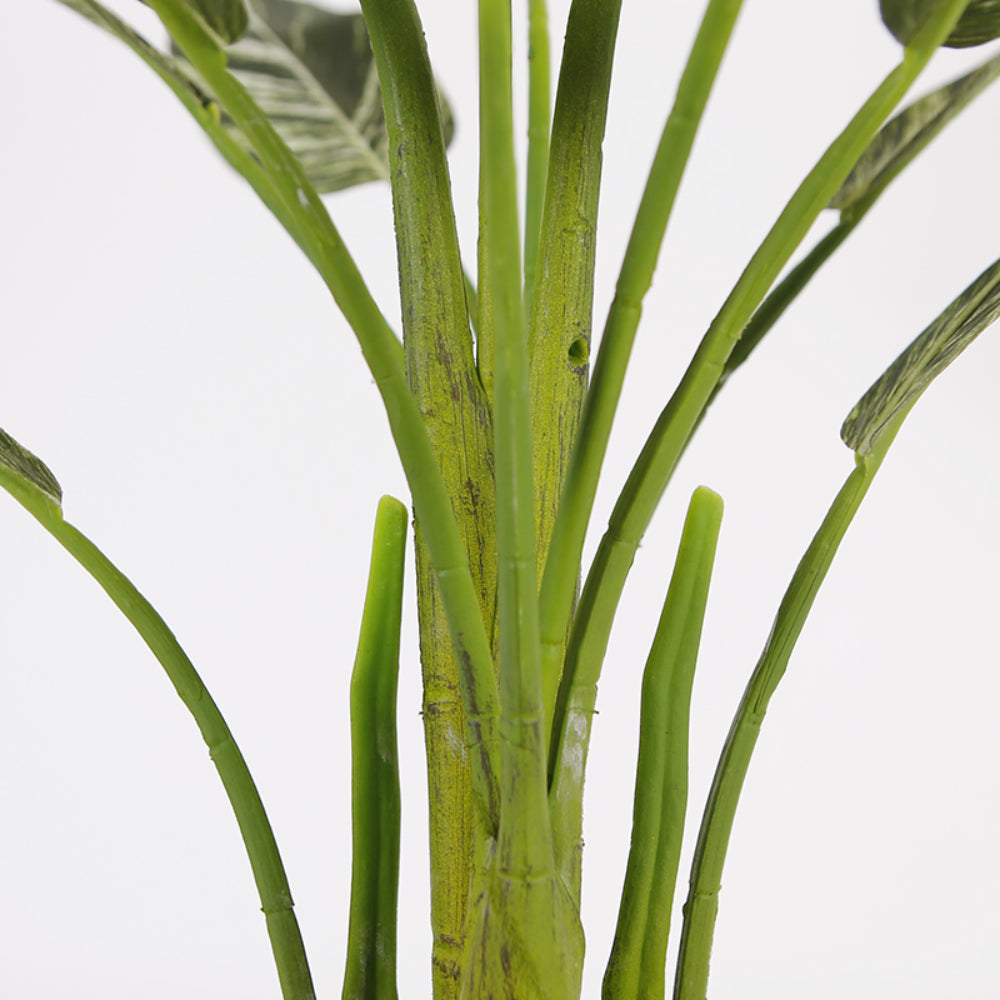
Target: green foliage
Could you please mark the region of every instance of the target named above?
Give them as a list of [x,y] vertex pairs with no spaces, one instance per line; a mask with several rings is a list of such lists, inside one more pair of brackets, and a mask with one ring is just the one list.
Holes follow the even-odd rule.
[[230,44],[236,41],[246,33],[249,21],[249,13],[246,0],[189,0],[189,8],[201,18],[205,24],[219,39],[224,44]]
[[[362,0],[363,14],[338,14],[286,0],[149,0],[170,36],[169,48],[157,49],[96,0],[60,0],[124,42],[167,83],[222,155],[246,180],[302,249],[350,323],[383,401],[413,502],[431,811],[435,1000],[574,1000],[580,994],[584,945],[581,922],[583,790],[598,680],[631,562],[689,441],[722,386],[901,172],[956,115],[1000,75],[1000,55],[889,119],[940,44],[969,46],[1000,34],[995,0],[882,0],[882,16],[906,51],[797,187],[714,318],[630,471],[590,568],[583,564],[583,544],[630,352],[682,176],[741,7],[741,0],[709,0],[649,174],[588,385],[602,151],[619,13],[619,4],[573,0],[554,109],[550,109],[548,37],[544,3],[531,1],[530,128],[524,228],[519,219],[510,0],[480,0],[480,186],[477,290],[463,271],[445,149],[453,127],[432,72],[413,0]],[[1000,314],[1000,266],[994,263],[921,334],[854,408],[842,431],[856,462],[790,582],[723,748],[695,846],[674,990],[675,1000],[704,1000],[725,857],[740,796],[765,715],[831,562],[906,415],[932,380]],[[605,1000],[663,997],[671,911],[686,812],[689,703],[722,513],[722,499],[703,487],[693,497],[644,676],[632,840],[616,936],[604,984]],[[394,1000],[400,804],[395,722],[407,508],[386,497],[379,506],[365,609],[351,689],[354,853],[345,999]],[[0,430],[0,483],[91,573],[146,641],[201,729],[231,803],[251,862],[285,1000],[311,1000],[314,991],[284,872],[262,804],[231,733],[176,639],[149,604],[92,543],[63,520],[60,485],[42,462]],[[390,329],[318,195],[374,179],[391,184],[401,296],[402,336]],[[839,223],[779,280],[821,212],[838,209]]]
[[1000,261],[996,261],[947,307],[945,311],[913,341],[851,411],[841,430],[843,441],[861,457],[869,454],[900,413],[905,413],[930,384],[963,352],[980,333],[1000,317]]
[[[945,46],[959,48],[981,45],[1000,36],[1000,0],[972,0],[944,42]],[[925,25],[933,13],[944,5],[941,0],[879,0],[883,22],[901,43],[908,45]]]

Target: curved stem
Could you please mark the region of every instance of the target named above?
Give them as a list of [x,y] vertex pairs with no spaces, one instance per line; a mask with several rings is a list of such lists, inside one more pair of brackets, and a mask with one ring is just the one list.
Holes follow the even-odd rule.
[[[963,0],[944,2],[904,54],[901,63],[888,75],[800,185],[744,271],[701,342],[678,387],[658,419],[633,468],[617,502],[587,578],[573,626],[557,700],[552,735],[557,740],[552,795],[564,796],[567,816],[576,811],[573,801],[582,796],[582,781],[597,683],[617,605],[641,538],[679,458],[725,368],[725,364],[747,322],[821,210],[827,205],[873,136],[921,72],[964,8]],[[579,839],[579,829],[572,825],[557,832],[556,851],[572,852]]]
[[211,88],[224,110],[242,130],[269,176],[286,214],[295,222],[303,246],[355,332],[386,409],[393,437],[412,493],[415,510],[423,530],[435,579],[440,589],[458,662],[467,722],[478,763],[473,776],[476,797],[483,816],[496,818],[497,808],[495,753],[496,691],[491,650],[465,548],[420,409],[406,382],[399,343],[377,306],[319,198],[300,165],[239,82],[227,71],[225,53],[182,0],[149,0],[174,39]]
[[162,667],[196,723],[220,777],[238,823],[260,899],[284,1000],[315,1000],[307,958],[293,908],[293,902],[280,854],[260,796],[244,759],[222,715],[184,651],[162,619],[135,587],[88,538],[62,518],[58,508],[25,503],[26,507],[99,584],[140,635]]
[[593,379],[585,398],[579,432],[570,457],[542,579],[540,598],[547,718],[551,726],[568,628],[577,588],[581,555],[611,428],[641,312],[642,301],[651,284],[661,246],[694,138],[743,0],[714,0],[709,4],[687,62],[643,192],[594,367]]
[[772,631],[738,708],[717,767],[703,817],[693,861],[674,990],[674,1000],[704,1000],[707,989],[710,955],[724,863],[739,798],[768,704],[783,675],[806,618],[840,544],[874,478],[907,410],[895,417],[893,427],[881,437],[875,449],[863,457],[856,457],[856,466],[844,484],[796,570],[781,603]]

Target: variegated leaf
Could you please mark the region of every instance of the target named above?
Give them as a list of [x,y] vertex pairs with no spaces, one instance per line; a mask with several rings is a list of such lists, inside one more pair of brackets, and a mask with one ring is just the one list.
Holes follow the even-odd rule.
[[[325,193],[388,177],[387,138],[375,65],[361,14],[339,14],[295,0],[250,0],[249,27],[240,39],[225,49],[229,69],[239,78],[303,166],[317,191]],[[160,52],[96,0],[58,0],[130,45],[176,90],[182,90],[205,105],[215,101],[213,93],[178,52]],[[440,106],[446,141],[450,141],[454,128],[450,110],[442,96]],[[249,150],[249,144],[239,130],[223,116],[223,123],[233,139]]]
[[[315,188],[323,194],[369,181],[388,179],[387,137],[375,64],[362,14],[339,14],[294,0],[251,0],[250,27],[244,36],[227,50],[228,68],[241,81],[302,164]],[[452,118],[443,99],[441,105],[447,140],[453,132]]]
[[877,194],[975,97],[1000,76],[1000,54],[983,63],[980,67],[913,103],[889,121],[878,133],[832,200],[829,207],[843,211],[867,196]]
[[949,305],[945,311],[917,337],[865,394],[849,415],[841,430],[841,439],[859,455],[867,454],[879,436],[895,415],[912,403],[926,388],[980,333],[1000,316],[1000,260],[998,260]]
[[[952,32],[943,44],[948,47],[959,48],[980,45],[1000,36],[1000,0],[971,0]],[[942,0],[880,0],[880,9],[883,22],[897,40],[906,46],[912,40],[934,12]]]
[[[248,26],[248,12],[246,0],[186,0],[187,6],[198,14],[209,28],[216,34],[223,44],[231,44],[244,34]],[[148,4],[148,0],[141,0],[144,4]]]
[[[387,142],[376,71],[361,14],[337,14],[304,4],[274,0],[254,0],[247,33],[227,51],[229,69],[244,85],[300,162],[318,192],[331,192],[369,181],[388,179]],[[243,143],[243,136],[233,127],[233,136]]]
[[61,506],[62,492],[60,485],[52,473],[43,462],[0,429],[0,486],[13,493],[26,493]]

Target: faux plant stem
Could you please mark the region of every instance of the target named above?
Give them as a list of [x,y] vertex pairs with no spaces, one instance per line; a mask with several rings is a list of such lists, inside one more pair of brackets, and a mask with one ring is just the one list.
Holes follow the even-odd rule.
[[534,435],[535,509],[539,574],[549,546],[555,512],[577,428],[587,376],[592,321],[597,215],[608,99],[621,0],[574,0],[569,13],[554,112],[533,299],[525,304],[530,316],[529,333],[531,410]]
[[691,500],[670,585],[643,676],[639,744],[631,843],[614,944],[603,984],[603,1000],[662,1000],[665,990],[665,956],[686,811],[688,779],[688,737],[691,692],[722,512],[722,498],[701,486]]
[[524,269],[523,300],[527,311],[533,299],[536,276],[536,266],[549,155],[551,107],[551,68],[547,5],[547,0],[528,0],[528,145],[526,179]]
[[128,46],[167,84],[203,130],[223,157],[251,186],[258,196],[305,253],[309,256],[309,241],[300,229],[301,219],[288,212],[285,203],[271,177],[256,158],[237,143],[222,125],[219,106],[213,98],[177,72],[171,61],[113,13],[101,5],[90,0],[58,0],[96,25],[103,28]]
[[[420,20],[412,0],[364,0],[362,7],[377,64],[386,118],[407,375],[456,517],[488,635],[493,635],[496,603],[496,554],[492,423],[490,405],[476,369],[466,294],[466,281],[460,257],[438,101]],[[415,536],[419,627],[423,681],[423,710],[430,798],[436,805],[430,816],[431,915],[434,940],[432,959],[436,997],[447,996],[457,982],[477,827],[493,827],[496,817],[475,816],[471,791],[473,760],[469,760],[459,664],[448,628],[448,620],[426,547],[423,523],[418,514]]]
[[464,545],[422,416],[406,381],[399,343],[379,310],[319,198],[299,164],[239,82],[226,69],[225,53],[181,0],[150,0],[172,37],[212,89],[220,103],[252,145],[288,215],[297,220],[306,251],[355,332],[383,401],[426,542],[459,662],[462,693],[476,764],[473,770],[474,791],[482,814],[494,822],[498,808],[494,733],[498,717],[491,645],[483,623]]
[[862,502],[909,407],[895,417],[892,428],[880,437],[877,445],[868,455],[856,457],[856,464],[799,564],[781,603],[772,631],[737,711],[718,764],[703,817],[692,868],[674,990],[674,1000],[706,1000],[710,956],[723,868],[738,801],[769,701],[784,674],[793,649],[816,596],[849,525]]
[[161,618],[124,575],[83,535],[64,520],[45,525],[59,541],[96,580],[139,633],[159,661],[198,726],[220,776],[237,819],[250,862],[266,922],[284,1000],[313,1000],[315,993],[284,869],[267,815],[245,761],[222,716],[194,668]]
[[504,995],[525,1000],[578,1000],[583,946],[577,912],[555,872],[547,797],[546,743],[543,731],[532,477],[532,442],[528,392],[528,357],[522,306],[511,78],[511,14],[509,0],[479,0],[480,75],[480,299],[489,303],[495,348],[494,402],[497,509],[498,596],[501,798],[496,842],[488,847],[474,886],[463,959],[462,1000],[490,1000]]
[[709,4],[687,62],[650,171],[628,245],[583,408],[579,431],[571,454],[542,579],[540,599],[547,720],[551,722],[569,623],[576,594],[582,551],[607,444],[640,316],[642,301],[649,288],[672,209],[700,121],[743,0],[714,0]]
[[[726,361],[746,323],[817,216],[829,202],[878,129],[920,73],[963,9],[964,0],[947,0],[904,54],[901,64],[889,74],[800,185],[744,271],[701,342],[678,387],[658,419],[617,501],[588,576],[574,621],[552,727],[559,741],[552,793],[565,801],[557,807],[561,816],[577,816],[582,789],[581,757],[585,759],[598,679],[616,607],[640,540],[684,448],[725,367]],[[578,824],[562,825],[555,831],[557,855],[569,870],[579,842]]]
[[854,230],[894,180],[962,110],[1000,77],[1000,56],[994,56],[973,71],[911,104],[881,129],[828,207],[840,209],[840,220],[773,289],[754,313],[729,356],[708,405],[735,370],[745,362],[788,307],[804,289],[819,270]]
[[396,727],[396,707],[407,515],[406,507],[392,497],[383,497],[379,504],[374,533],[370,571],[358,647],[351,683],[352,799],[352,879],[349,930],[343,1000],[397,1000],[396,975],[396,925],[399,873],[400,829],[400,795]]
[[223,717],[186,654],[160,616],[130,582],[90,540],[62,518],[60,488],[46,467],[0,431],[0,482],[80,564],[104,590],[142,638],[162,667],[197,725],[221,779],[235,815],[250,863],[265,919],[284,1000],[314,1000],[314,990],[285,872],[267,815],[245,761]]

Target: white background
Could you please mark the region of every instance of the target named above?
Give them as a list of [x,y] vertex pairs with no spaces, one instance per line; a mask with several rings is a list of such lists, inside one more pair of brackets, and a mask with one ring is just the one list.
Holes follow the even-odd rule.
[[[346,931],[349,854],[348,686],[376,499],[406,493],[377,395],[351,333],[297,249],[213,151],[170,93],[123,47],[53,1],[19,0],[0,39],[3,104],[0,425],[50,464],[65,489],[65,513],[124,569],[171,624],[227,715],[260,786],[284,854],[320,997],[339,996]],[[747,783],[726,871],[710,986],[713,1000],[994,997],[1000,878],[995,704],[1000,693],[996,631],[999,481],[995,440],[1000,337],[988,331],[922,400],[905,427],[836,561],[773,704]],[[197,732],[149,653],[97,587],[11,499],[0,496],[0,996],[85,1000],[278,997],[264,927],[234,821]],[[679,470],[636,561],[602,679],[587,792],[584,922],[589,942],[584,996],[596,998],[613,931],[628,839],[640,677],[691,489],[705,482],[728,502],[693,704],[691,814],[696,821],[729,719],[795,564],[853,462],[837,435],[843,416],[906,342],[1000,252],[1000,90],[966,112],[896,185],[724,392]],[[640,332],[595,523],[600,526],[648,429],[702,332],[792,189],[899,55],[871,0],[821,4],[765,0],[746,5],[689,168]],[[702,4],[625,3],[606,148],[595,326],[601,326],[634,209]],[[407,614],[399,707],[404,796],[400,965],[401,997],[430,996],[424,789],[415,626]],[[433,59],[460,123],[451,158],[464,254],[475,260],[475,4],[425,0],[420,6]],[[328,198],[330,209],[388,316],[398,317],[388,188],[379,183]],[[982,53],[942,54],[921,86],[955,76]],[[126,0],[119,7],[160,38],[148,11]],[[561,40],[567,4],[552,7],[552,36]]]

